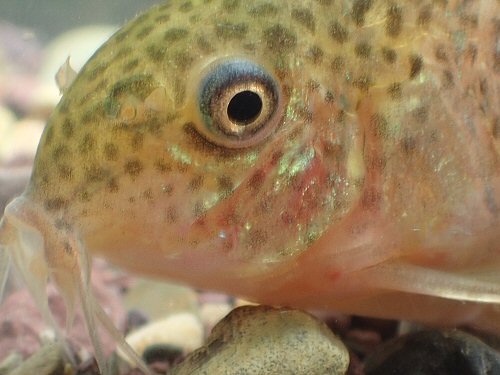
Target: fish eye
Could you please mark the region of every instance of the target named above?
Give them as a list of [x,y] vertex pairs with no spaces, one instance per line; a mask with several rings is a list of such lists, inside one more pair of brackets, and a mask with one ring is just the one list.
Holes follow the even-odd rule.
[[233,59],[214,63],[207,69],[207,73],[201,82],[198,93],[198,104],[202,120],[198,127],[199,132],[210,141],[221,146],[236,148],[250,147],[264,140],[276,127],[281,117],[282,109],[280,88],[275,77],[262,66],[246,59]]

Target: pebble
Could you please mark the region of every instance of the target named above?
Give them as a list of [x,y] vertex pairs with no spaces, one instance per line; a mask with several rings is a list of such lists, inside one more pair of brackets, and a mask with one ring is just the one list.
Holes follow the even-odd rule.
[[325,324],[312,316],[299,310],[279,309],[263,306],[243,306],[235,309],[219,323],[214,328],[205,345],[191,354],[180,364],[175,367],[169,375],[234,374],[247,374],[272,375],[286,374],[345,375],[349,362],[348,352],[342,343]]
[[446,375],[477,375],[500,374],[500,353],[489,346],[475,336],[456,330],[447,331],[423,331],[409,334],[396,339],[381,348],[365,360],[365,375],[379,375],[394,374],[417,375],[433,374]]
[[[153,321],[132,332],[126,336],[126,340],[133,349],[141,356],[152,346],[167,345],[180,348],[185,353],[191,352],[203,344],[203,326],[199,318],[193,313],[184,312],[171,315],[160,320]],[[127,360],[126,356],[119,350],[118,353],[123,359]]]

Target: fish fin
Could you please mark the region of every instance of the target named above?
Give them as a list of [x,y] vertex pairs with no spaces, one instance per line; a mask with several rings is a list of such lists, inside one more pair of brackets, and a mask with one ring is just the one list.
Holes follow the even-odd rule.
[[79,246],[80,250],[81,269],[79,290],[81,304],[89,333],[95,352],[96,360],[103,375],[112,374],[108,361],[106,361],[102,344],[98,334],[98,323],[100,323],[104,329],[115,341],[117,345],[142,372],[147,375],[155,375],[125,340],[122,333],[118,330],[114,324],[96,300],[92,292],[91,283],[91,262],[90,257],[84,250],[82,246]]
[[55,76],[56,83],[59,89],[61,94],[67,91],[67,90],[71,85],[77,76],[77,72],[71,67],[70,62],[70,56],[68,56],[66,60],[62,65],[57,72]]
[[3,300],[10,269],[11,261],[9,253],[5,246],[0,245],[0,304]]
[[364,275],[370,280],[370,286],[372,287],[409,293],[426,295],[454,300],[496,304],[500,304],[500,284],[486,280],[482,280],[473,276],[463,273],[445,272],[423,267],[401,262],[393,262],[380,264],[363,271]]
[[95,307],[94,309],[100,322],[106,330],[115,340],[118,346],[121,350],[144,374],[149,375],[154,375],[154,373],[150,370],[146,364],[139,356],[123,337],[122,333],[118,331],[113,323],[105,312],[99,304],[95,303]]

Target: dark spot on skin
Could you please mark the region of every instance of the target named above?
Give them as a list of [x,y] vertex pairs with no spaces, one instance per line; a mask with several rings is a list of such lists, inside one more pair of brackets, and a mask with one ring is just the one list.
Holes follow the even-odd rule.
[[87,74],[88,80],[90,82],[103,75],[109,64],[101,63],[91,69]]
[[432,18],[432,8],[429,4],[421,9],[420,8],[419,14],[417,18],[417,25],[420,26],[427,26],[430,22]]
[[58,161],[63,158],[67,158],[69,154],[69,150],[67,146],[63,144],[59,144],[61,145],[56,146],[52,152],[52,157],[54,161]]
[[406,137],[402,139],[401,144],[402,149],[405,154],[411,154],[416,148],[416,141],[414,137]]
[[322,61],[324,54],[323,50],[320,47],[316,46],[311,46],[307,53],[307,57],[314,63],[312,64],[318,64]]
[[248,25],[244,23],[219,22],[218,22],[215,25],[215,32],[218,38],[225,40],[235,39],[239,40],[244,39],[248,31]]
[[352,81],[353,86],[363,91],[368,91],[368,90],[372,85],[373,87],[373,81],[371,77],[367,74],[362,74],[362,75]]
[[481,79],[480,84],[479,86],[481,95],[486,96],[488,93],[488,84],[486,80],[487,79],[483,79],[485,78]]
[[116,193],[119,191],[119,187],[117,179],[115,177],[111,177],[108,181],[106,186],[106,190],[110,193]]
[[65,208],[68,204],[68,202],[64,199],[60,197],[54,197],[56,198],[46,200],[44,205],[47,210],[59,210]]
[[201,175],[198,175],[191,179],[191,180],[188,185],[188,190],[192,192],[199,190],[203,185],[204,179],[205,178]]
[[224,0],[222,3],[222,5],[223,9],[229,12],[233,11],[237,8],[238,8],[240,4],[240,0]]
[[332,60],[331,67],[334,72],[338,73],[342,72],[345,67],[345,61],[343,57],[339,56],[337,56]]
[[331,160],[334,160],[339,161],[343,160],[345,155],[345,151],[342,145],[329,141],[325,141],[322,143],[322,147],[325,157]]
[[138,33],[137,32],[136,38],[140,41],[147,37],[152,31],[153,31],[154,27],[150,25],[149,25],[145,27]]
[[125,173],[129,175],[133,178],[134,178],[140,175],[144,168],[143,164],[140,160],[136,159],[134,159],[126,162],[124,167]]
[[89,133],[88,133],[86,134],[85,134],[81,141],[79,145],[79,151],[82,153],[87,153],[93,150],[93,149],[95,145],[95,140],[93,136]]
[[116,161],[118,156],[118,147],[113,143],[106,143],[104,146],[104,155],[107,161]]
[[163,186],[162,185],[161,192],[164,194],[168,196],[172,196],[174,190],[173,185],[169,184],[167,184]]
[[274,51],[287,52],[291,50],[296,46],[297,40],[296,36],[293,32],[281,25],[277,24],[268,28],[264,31],[264,36],[268,49]]
[[232,180],[229,176],[225,175],[222,175],[217,177],[218,189],[220,193],[224,194],[228,194],[233,190],[234,186],[234,184]]
[[128,31],[122,31],[120,32],[113,37],[114,41],[118,43],[122,42],[128,35]]
[[461,23],[464,27],[477,28],[478,24],[478,16],[474,14],[462,14],[460,19]]
[[325,96],[324,100],[328,103],[333,103],[335,101],[335,97],[334,93],[330,92],[332,91],[327,91],[325,95]]
[[174,206],[170,206],[166,209],[165,216],[165,221],[170,224],[171,224],[175,223],[178,219],[178,214],[176,209]]
[[352,17],[355,22],[357,26],[362,26],[364,23],[365,19],[365,15],[369,10],[373,4],[373,0],[355,0],[352,9]]
[[189,34],[189,30],[182,28],[172,28],[168,30],[167,30],[164,35],[164,40],[167,42],[171,43],[179,41],[186,38]]
[[365,42],[361,42],[355,45],[355,54],[359,57],[364,59],[368,59],[370,57],[371,51],[371,46],[369,43]]
[[364,208],[368,210],[375,210],[379,208],[379,205],[381,201],[381,194],[373,188],[368,188],[370,189],[366,189],[362,197],[361,201]]
[[162,46],[159,46],[155,44],[152,44],[146,48],[146,52],[149,57],[150,58],[156,63],[163,61],[166,53],[166,49]]
[[144,134],[140,133],[135,133],[132,137],[130,144],[133,151],[137,151],[141,149],[143,145],[144,141]]
[[73,169],[69,166],[65,164],[63,164],[58,166],[58,173],[60,178],[67,181],[71,181],[73,177]]
[[382,138],[386,136],[388,132],[388,125],[387,121],[383,115],[378,113],[374,113],[376,114],[373,114],[370,120],[370,128],[372,132],[377,138],[382,137]]
[[316,25],[315,24],[315,19],[312,13],[309,9],[303,8],[297,8],[292,10],[292,18],[300,24],[306,28],[313,33],[315,32]]
[[206,215],[206,209],[204,206],[203,202],[196,202],[193,208],[193,215],[196,220],[202,220]]
[[258,248],[264,246],[268,240],[268,236],[266,231],[257,229],[251,229],[248,233],[248,245],[252,248]]
[[443,76],[442,85],[444,89],[448,89],[453,87],[454,85],[454,78],[452,72],[448,70],[444,70],[446,71],[443,71]]
[[113,57],[112,61],[115,62],[127,57],[131,56],[132,52],[133,52],[131,48],[129,47],[124,47],[120,48],[117,54]]
[[82,190],[77,193],[77,199],[81,202],[88,202],[91,200],[91,196],[87,190]]
[[436,59],[440,61],[447,62],[448,60],[445,47],[441,44],[436,47],[435,54]]
[[260,170],[255,171],[250,177],[247,182],[248,187],[252,190],[256,191],[259,190],[265,180],[265,172],[259,169]]
[[206,38],[202,36],[201,36],[197,38],[196,42],[198,47],[203,53],[208,54],[214,52],[215,50],[214,48]]
[[151,188],[150,188],[146,190],[141,194],[141,196],[142,198],[147,201],[152,201],[154,198],[153,193]]
[[250,15],[259,17],[262,16],[273,16],[277,14],[278,12],[278,8],[274,5],[270,3],[265,3],[257,5],[249,10]]
[[497,140],[500,139],[500,117],[497,117],[492,120],[492,133],[493,137]]
[[92,165],[88,167],[87,167],[85,171],[85,178],[87,182],[99,182],[104,180],[107,174],[105,170],[105,169],[100,166],[96,165]]
[[61,132],[64,137],[68,139],[72,137],[74,133],[74,129],[73,124],[68,118],[66,118],[63,123],[61,127]]
[[414,79],[421,71],[423,67],[423,60],[421,56],[417,55],[413,55],[409,57],[410,67],[410,73],[409,75],[410,79]]
[[382,55],[384,59],[387,63],[391,64],[395,63],[396,59],[397,59],[397,55],[396,51],[390,48],[388,48],[384,47],[383,49],[382,47]]
[[348,30],[337,21],[335,21],[330,24],[329,29],[329,35],[336,41],[341,44],[342,44],[347,41],[348,37]]
[[173,63],[177,66],[179,70],[184,71],[188,69],[192,64],[195,60],[195,58],[190,52],[186,51],[178,51],[174,53],[173,53],[172,57]]
[[413,117],[419,124],[423,124],[428,121],[429,115],[429,108],[424,105],[417,108],[411,112],[411,113]]
[[179,6],[179,10],[182,12],[186,13],[191,11],[193,9],[193,5],[191,1],[187,1],[185,2]]
[[172,171],[172,166],[161,159],[159,159],[155,161],[154,166],[155,170],[158,172],[163,174]]
[[168,22],[170,19],[170,15],[168,14],[163,14],[155,18],[155,21],[160,24]]
[[72,231],[72,227],[70,223],[63,219],[59,218],[55,220],[55,226],[58,230],[62,230],[68,232]]
[[171,7],[171,3],[170,1],[166,3],[160,6],[159,6],[158,10],[160,11],[164,11],[169,9]]
[[139,59],[133,59],[125,64],[122,70],[124,74],[125,73],[129,73],[132,70],[136,68],[139,64]]
[[471,64],[474,64],[476,60],[478,52],[477,45],[470,43],[467,47],[464,54],[466,58],[470,60]]
[[119,108],[119,99],[124,95],[133,95],[139,99],[143,100],[158,86],[153,78],[151,74],[138,74],[121,80],[114,84],[106,100],[101,109],[103,113],[112,116],[116,116]]
[[387,90],[388,93],[392,99],[400,99],[402,96],[402,87],[401,83],[397,82],[395,82],[390,85],[389,86]]
[[386,34],[391,37],[395,37],[399,36],[402,30],[403,19],[402,15],[402,11],[401,7],[395,5],[391,5],[387,10],[386,23]]

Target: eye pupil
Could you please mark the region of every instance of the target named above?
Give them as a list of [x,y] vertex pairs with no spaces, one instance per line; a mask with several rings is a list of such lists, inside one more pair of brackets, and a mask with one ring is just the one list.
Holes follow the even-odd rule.
[[227,112],[229,119],[236,124],[242,126],[250,124],[260,115],[263,105],[261,97],[256,93],[250,90],[246,90],[240,92],[233,96],[228,105]]

